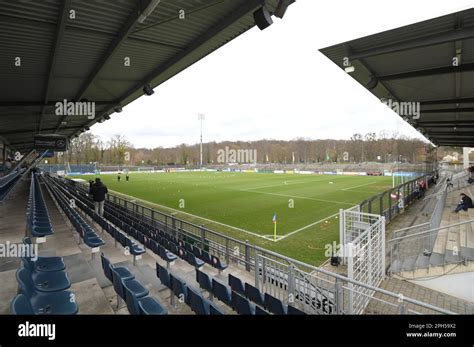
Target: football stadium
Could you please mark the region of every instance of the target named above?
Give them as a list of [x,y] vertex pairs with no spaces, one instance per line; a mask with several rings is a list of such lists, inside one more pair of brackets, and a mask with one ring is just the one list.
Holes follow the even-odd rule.
[[[423,317],[473,316],[474,304],[474,150],[474,8],[453,11],[451,6],[386,24],[352,21],[355,34],[331,35],[318,41],[318,47],[293,37],[307,25],[304,15],[321,6],[302,0],[139,0],[135,1],[33,0],[0,2],[0,312],[2,319],[30,316],[27,326],[13,326],[16,343],[26,336],[39,336],[29,324],[60,323],[45,316],[76,316],[56,329],[72,329],[82,316],[162,316],[143,324],[165,323],[168,316],[238,315],[331,316]],[[299,65],[314,65],[323,72],[317,80],[309,71],[306,81],[315,85],[284,85],[286,79],[306,79],[292,68],[296,55],[302,55]],[[435,328],[423,326],[425,337],[462,338],[468,343],[468,329],[456,335],[447,324]],[[399,342],[414,330],[406,324],[394,332]],[[286,52],[290,55],[276,59],[277,52]]]

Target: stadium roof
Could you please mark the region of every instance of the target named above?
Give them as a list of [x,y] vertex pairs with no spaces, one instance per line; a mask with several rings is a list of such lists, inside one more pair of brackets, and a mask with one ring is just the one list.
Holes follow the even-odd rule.
[[436,145],[474,147],[474,8],[440,17],[321,49],[322,53],[344,70],[348,61],[355,70],[349,74],[380,99],[391,100],[397,102],[420,102],[421,117],[403,117]]
[[[160,0],[110,1],[52,0],[39,1],[3,1],[0,10],[0,137],[19,150],[31,149],[35,133],[71,135],[76,135],[144,94],[143,87],[147,84],[154,88],[212,52],[256,25],[255,12],[263,7],[269,12],[260,12],[260,18],[268,18],[269,13],[281,18],[292,0]],[[95,102],[96,117],[92,120],[85,116],[58,116],[55,112],[55,103],[64,100],[71,102],[86,101]],[[181,9],[185,10],[183,19],[178,17]],[[130,57],[130,66],[125,66],[126,57]]]

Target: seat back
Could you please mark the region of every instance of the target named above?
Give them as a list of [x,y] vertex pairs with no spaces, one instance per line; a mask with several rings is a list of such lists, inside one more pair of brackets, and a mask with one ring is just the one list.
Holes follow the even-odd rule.
[[119,273],[111,266],[110,265],[111,272],[112,270],[113,280],[113,285],[116,292],[122,299],[125,299],[125,295],[123,286],[122,279]]
[[242,295],[246,295],[244,294],[245,292],[244,287],[241,280],[237,277],[236,277],[231,274],[229,274],[228,277],[228,283],[233,291],[234,291]]
[[286,309],[284,304],[278,299],[272,296],[267,293],[265,293],[264,299],[265,307],[266,309],[275,314],[280,315],[285,315],[286,313]]
[[214,291],[213,290],[212,286],[212,282],[210,278],[207,274],[203,272],[198,269],[196,269],[196,282],[198,282],[200,286],[200,288],[204,289],[210,292]]
[[251,304],[248,299],[245,298],[236,292],[232,290],[232,306],[236,311],[238,314],[243,315],[251,315],[255,314],[254,309],[253,310]]
[[17,281],[19,284],[21,291],[27,298],[31,298],[34,294],[35,293],[35,289],[33,281],[31,277],[31,273],[25,268],[21,268],[17,270],[16,275]]
[[223,310],[219,307],[214,304],[214,303],[209,301],[206,299],[204,299],[207,303],[209,306],[209,314],[212,315],[223,315],[225,314]]
[[288,315],[306,315],[306,313],[290,305],[288,305],[287,312]]
[[259,306],[257,305],[255,309],[255,315],[270,315],[270,313]]
[[201,259],[205,262],[209,264],[212,264],[211,258],[208,252],[203,250],[202,249],[201,255]]
[[171,273],[170,276],[170,280],[171,288],[175,296],[176,296],[180,299],[184,299],[184,300],[187,304],[187,293],[186,286],[185,282],[175,276],[174,277]]
[[189,304],[191,308],[196,314],[201,315],[208,315],[209,313],[209,305],[206,305],[206,304],[202,295],[195,290],[190,287],[187,287],[187,292]]
[[134,292],[133,292],[127,287],[126,282],[122,280],[122,285],[124,289],[126,305],[128,310],[131,315],[139,315],[140,313],[139,307],[138,304],[138,300]]
[[261,293],[259,289],[247,283],[245,283],[245,295],[248,299],[257,304],[257,305],[264,306],[264,298]]
[[34,315],[34,311],[28,298],[23,294],[19,294],[14,297],[14,298],[11,303],[10,308],[11,314],[18,315]]
[[230,306],[232,305],[231,299],[230,290],[226,285],[214,279],[212,279],[212,291],[215,296],[216,297],[221,301]]
[[101,253],[101,261],[104,274],[109,281],[113,282],[113,276],[111,268],[113,268],[113,266],[110,262],[105,256],[104,253]]
[[156,269],[158,278],[159,278],[161,283],[167,287],[170,288],[170,275],[168,270],[164,267],[156,263],[157,268]]

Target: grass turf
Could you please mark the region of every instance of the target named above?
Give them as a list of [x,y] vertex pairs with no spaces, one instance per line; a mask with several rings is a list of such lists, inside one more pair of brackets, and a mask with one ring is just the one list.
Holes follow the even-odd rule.
[[[174,213],[176,217],[199,224],[241,240],[248,240],[252,243],[314,265],[320,265],[325,259],[325,245],[339,240],[337,216],[324,220],[330,216],[336,214],[339,210],[351,207],[365,199],[391,187],[391,177],[316,175],[266,174],[258,173],[198,172],[185,172],[183,173],[131,173],[129,182],[125,182],[125,175],[119,183],[116,175],[101,175],[101,178],[110,190],[145,201],[155,209],[169,213]],[[272,219],[275,212],[277,216],[277,236],[291,235],[277,242],[265,239],[260,236],[272,237],[274,230]],[[83,176],[76,177],[88,180],[96,176]]]

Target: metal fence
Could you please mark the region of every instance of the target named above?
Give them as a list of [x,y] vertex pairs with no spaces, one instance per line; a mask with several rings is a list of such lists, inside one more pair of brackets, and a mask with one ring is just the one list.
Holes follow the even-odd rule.
[[[156,227],[160,227],[167,232],[207,250],[211,253],[223,258],[230,264],[254,273],[256,286],[264,293],[268,293],[280,299],[285,303],[296,307],[310,314],[349,314],[362,312],[355,312],[349,298],[355,295],[367,297],[367,301],[376,300],[386,308],[376,313],[396,313],[402,311],[408,313],[437,313],[452,314],[452,312],[412,299],[408,299],[394,304],[395,299],[399,299],[397,294],[386,291],[369,284],[365,283],[310,265],[246,242],[240,241],[198,225],[185,221],[123,198],[110,194],[107,199],[111,202],[125,207],[136,216]],[[402,310],[406,305],[410,305],[410,309]]]
[[[377,287],[383,280],[385,276],[385,221],[383,216],[365,213],[352,210],[341,211],[342,226],[344,229],[344,243],[341,243],[341,247],[343,258],[347,264],[347,272],[350,279]],[[355,289],[352,284],[348,286],[352,289],[349,293],[349,313],[362,314],[375,292],[359,285]]]
[[360,203],[360,211],[371,214],[378,214],[384,216],[387,223],[391,221],[396,216],[402,212],[405,207],[411,204],[418,199],[422,197],[422,193],[417,186],[417,182],[425,181],[428,186],[432,186],[432,179],[431,181],[432,174],[426,174],[374,196]]

